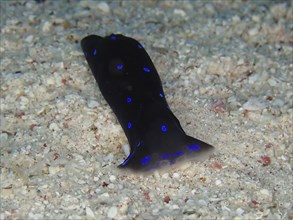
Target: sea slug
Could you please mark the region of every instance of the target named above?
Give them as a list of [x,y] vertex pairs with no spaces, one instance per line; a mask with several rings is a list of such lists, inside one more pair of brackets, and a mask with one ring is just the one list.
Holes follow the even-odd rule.
[[102,94],[116,115],[127,137],[130,147],[130,153],[123,163],[118,166],[121,168],[128,168],[134,171],[149,171],[163,167],[172,164],[188,160],[198,161],[213,151],[214,147],[202,141],[186,135],[179,122],[179,121],[171,111],[165,98],[160,78],[153,63],[146,51],[140,43],[133,39],[119,34],[113,34],[106,37],[102,37],[95,35],[90,35],[81,40],[81,46],[89,66],[98,84]]

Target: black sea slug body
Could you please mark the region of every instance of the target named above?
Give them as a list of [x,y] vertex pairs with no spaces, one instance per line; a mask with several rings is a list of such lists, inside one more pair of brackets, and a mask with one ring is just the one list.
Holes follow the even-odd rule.
[[133,39],[122,35],[112,35],[105,37],[90,35],[81,40],[81,45],[86,59],[104,97],[116,115],[127,137],[131,151],[126,160],[118,167],[131,169],[135,171],[149,171],[182,161],[189,160],[197,161],[211,152],[214,148],[210,145],[192,137],[186,135],[178,120],[171,111],[166,101],[160,79],[155,67],[149,56],[140,43]]

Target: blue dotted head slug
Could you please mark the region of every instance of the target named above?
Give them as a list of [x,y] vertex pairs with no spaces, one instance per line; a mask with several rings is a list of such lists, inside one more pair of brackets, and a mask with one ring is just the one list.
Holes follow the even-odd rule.
[[186,135],[178,120],[171,111],[166,101],[160,78],[149,56],[140,43],[133,39],[122,35],[112,35],[105,37],[93,35],[88,36],[81,40],[81,46],[86,59],[104,97],[116,115],[125,133],[130,145],[130,154],[123,163],[118,166],[121,168],[126,168],[136,171],[149,171],[160,168],[166,165],[188,160],[197,161],[211,153],[214,148],[210,145],[199,140]]

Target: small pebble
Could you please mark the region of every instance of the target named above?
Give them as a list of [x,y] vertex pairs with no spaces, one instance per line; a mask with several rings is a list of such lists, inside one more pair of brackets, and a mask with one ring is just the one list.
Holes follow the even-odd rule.
[[59,126],[55,123],[51,123],[49,126],[49,129],[55,131],[59,131],[60,130]]
[[100,106],[98,105],[100,105],[98,101],[94,100],[89,100],[87,105],[88,105],[89,108],[96,108]]
[[52,26],[51,22],[47,21],[46,21],[43,26],[42,29],[43,32],[49,32],[51,30]]
[[162,178],[167,179],[169,178],[169,173],[164,173],[162,176]]
[[8,137],[8,134],[6,133],[1,133],[0,136],[0,143],[2,144],[7,141]]
[[56,167],[50,166],[49,169],[49,174],[54,175],[60,171],[60,167]]
[[110,197],[111,196],[107,193],[104,193],[100,195],[100,198],[106,199]]
[[174,204],[174,206],[173,204],[171,208],[174,210],[177,210],[181,208],[176,204]]
[[216,180],[215,184],[217,185],[217,186],[222,184],[222,181],[220,180]]
[[115,218],[115,217],[117,214],[117,207],[114,206],[109,209],[107,214],[108,218]]
[[207,205],[207,201],[203,200],[198,200],[197,203],[197,205],[204,207],[208,206]]
[[267,189],[262,189],[261,188],[260,193],[267,196],[271,196],[270,190],[269,192]]
[[93,211],[90,209],[92,208],[86,207],[86,214],[87,218],[95,219],[95,215]]
[[244,210],[240,208],[236,208],[238,209],[236,211],[237,215],[242,215],[244,212]]
[[130,148],[128,144],[123,144],[122,147],[122,149],[125,155],[128,156],[130,153]]
[[[274,18],[278,20],[283,17],[287,14],[287,10],[291,10],[288,7],[287,3],[279,3],[281,4],[277,4],[271,7],[270,10],[274,17]],[[291,12],[292,14],[292,11]]]
[[174,173],[173,176],[173,178],[177,179],[180,178],[180,174],[178,173]]
[[112,175],[111,175],[109,179],[111,182],[115,182],[116,178],[116,176]]
[[158,215],[159,209],[156,208],[152,210],[152,214],[154,215]]
[[249,30],[248,29],[248,34],[252,36],[257,35],[259,30],[258,28],[253,28]]
[[100,10],[107,14],[110,12],[110,8],[108,4],[105,2],[101,2],[97,5]]
[[177,15],[184,17],[186,16],[185,10],[184,12],[182,9],[174,9],[174,14]]
[[276,86],[277,85],[277,81],[273,78],[269,78],[271,79],[268,79],[268,82],[270,86]]
[[32,43],[32,42],[34,38],[34,36],[32,35],[30,35],[26,37],[25,40],[27,43]]
[[247,110],[253,111],[260,110],[266,108],[266,104],[259,99],[260,98],[254,97],[250,97],[247,102],[243,104],[243,108]]

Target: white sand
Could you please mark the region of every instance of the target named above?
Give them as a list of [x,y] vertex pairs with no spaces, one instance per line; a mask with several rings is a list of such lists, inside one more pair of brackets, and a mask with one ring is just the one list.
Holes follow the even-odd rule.
[[[1,7],[1,174],[1,198],[0,219],[254,219],[293,219],[292,137],[293,25],[292,1],[177,1],[112,1],[101,3],[93,1],[47,1],[39,4],[34,1],[1,1]],[[190,163],[167,172],[158,172],[146,177],[122,173],[116,168],[126,157],[122,149],[128,143],[113,113],[102,97],[81,51],[79,41],[88,34],[108,35],[112,33],[118,33],[138,39],[150,54],[160,74],[168,102],[187,133],[216,146],[216,152],[212,157],[200,163]]]

